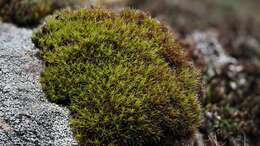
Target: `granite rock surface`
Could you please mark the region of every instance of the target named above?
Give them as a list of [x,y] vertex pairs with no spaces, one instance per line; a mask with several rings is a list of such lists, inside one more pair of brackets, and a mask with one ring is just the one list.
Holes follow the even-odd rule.
[[37,50],[31,41],[32,30],[29,29],[19,28],[11,24],[0,23],[0,145],[42,145],[65,146],[75,145],[76,143],[68,123],[69,117],[69,110],[52,103],[48,102],[43,92],[39,81],[39,77],[42,70],[41,61],[36,56]]

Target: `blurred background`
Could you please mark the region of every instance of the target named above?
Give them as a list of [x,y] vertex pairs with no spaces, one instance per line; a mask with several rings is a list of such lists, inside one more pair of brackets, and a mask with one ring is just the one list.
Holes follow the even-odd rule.
[[[186,51],[191,63],[201,70],[204,89],[200,98],[202,109],[202,119],[201,126],[195,136],[196,140],[195,145],[200,146],[260,146],[260,48],[260,0],[88,0],[86,1],[82,0],[81,7],[88,7],[92,5],[100,7],[104,7],[119,10],[125,8],[131,8],[143,10],[155,18],[168,25],[174,36],[180,43]],[[38,23],[38,17],[50,14],[52,9],[65,7],[56,0],[48,5],[44,2],[36,6],[38,13],[24,12],[23,10],[21,14],[13,14],[20,6],[16,4],[10,4],[8,0],[0,0],[0,15],[3,21],[11,21],[26,24],[28,20],[32,23]],[[9,18],[17,15],[18,19],[31,15],[26,19],[21,21],[14,18]],[[30,8],[36,4],[31,3]],[[73,4],[75,1],[68,0]],[[30,2],[36,0],[26,0]],[[29,7],[24,7],[26,11]]]

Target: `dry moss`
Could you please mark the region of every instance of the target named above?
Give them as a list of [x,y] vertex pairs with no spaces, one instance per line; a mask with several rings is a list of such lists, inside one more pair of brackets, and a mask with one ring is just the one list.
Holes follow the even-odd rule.
[[41,77],[41,82],[48,98],[52,101],[66,106],[72,111],[72,117],[70,122],[76,137],[79,141],[81,145],[94,146],[123,146],[164,145],[173,144],[177,141],[191,138],[194,132],[199,125],[200,121],[200,107],[196,98],[200,88],[198,72],[187,63],[182,49],[174,39],[168,29],[142,12],[131,10],[125,10],[119,13],[112,12],[108,10],[96,9],[83,9],[75,11],[66,10],[59,12],[52,16],[47,18],[46,23],[38,30],[34,33],[33,41],[40,50],[40,55],[44,62],[44,71]]

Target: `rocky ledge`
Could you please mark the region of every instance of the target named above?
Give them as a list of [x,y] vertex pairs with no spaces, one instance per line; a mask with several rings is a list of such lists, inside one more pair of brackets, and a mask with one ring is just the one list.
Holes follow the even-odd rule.
[[0,23],[0,145],[45,145],[64,146],[75,145],[76,143],[74,139],[68,123],[69,117],[69,112],[66,108],[60,107],[47,101],[41,88],[39,81],[39,77],[42,69],[41,62],[36,56],[37,51],[31,41],[32,30],[20,28],[18,28],[10,24]]

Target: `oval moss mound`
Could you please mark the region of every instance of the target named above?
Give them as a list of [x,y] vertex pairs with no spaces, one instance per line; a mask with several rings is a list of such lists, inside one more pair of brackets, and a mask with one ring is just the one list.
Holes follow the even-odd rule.
[[198,72],[187,63],[183,51],[174,39],[166,27],[160,24],[142,12],[131,10],[124,10],[118,13],[112,12],[108,10],[98,9],[82,9],[75,11],[65,10],[48,17],[44,25],[34,33],[33,41],[40,50],[40,55],[44,62],[44,70],[41,78],[41,82],[45,92],[49,99],[54,102],[68,107],[72,111],[71,124],[76,137],[81,145],[92,146],[124,146],[165,145],[172,144],[181,139],[191,138],[200,121],[200,107],[196,98],[200,85],[198,79]]
[[5,21],[13,22],[16,24],[23,26],[31,26],[39,24],[41,19],[50,14],[54,12],[55,10],[60,9],[67,7],[72,7],[78,5],[80,2],[80,0],[0,0],[0,17]]

